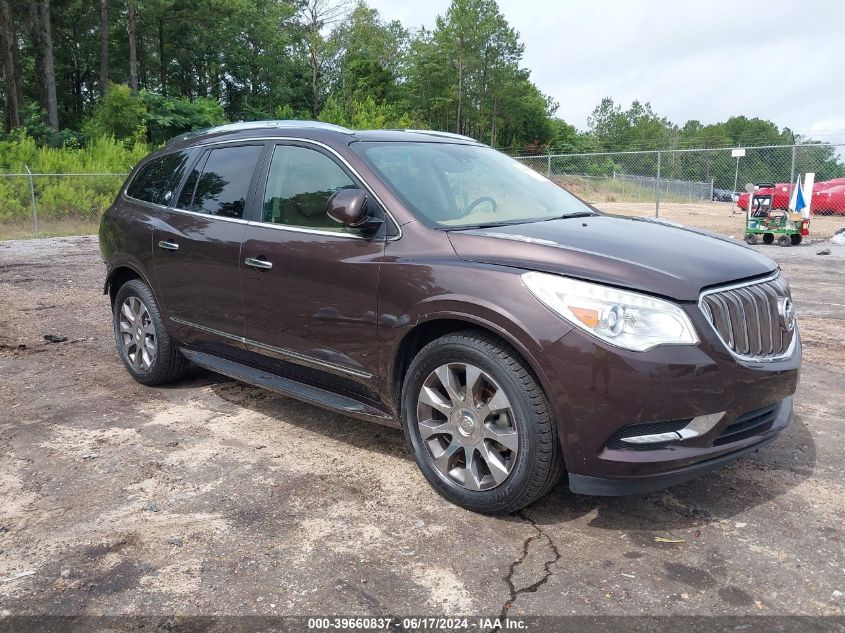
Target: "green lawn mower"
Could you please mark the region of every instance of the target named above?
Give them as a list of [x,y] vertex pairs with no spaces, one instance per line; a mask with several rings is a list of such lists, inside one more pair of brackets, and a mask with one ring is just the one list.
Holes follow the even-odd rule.
[[809,235],[809,219],[803,217],[801,213],[797,213],[782,209],[772,209],[773,190],[774,184],[762,183],[757,185],[756,189],[762,193],[753,192],[751,196],[752,200],[747,211],[745,237],[745,241],[750,245],[758,243],[758,236],[762,236],[762,243],[769,245],[776,241],[781,246],[796,246],[802,243],[803,237]]

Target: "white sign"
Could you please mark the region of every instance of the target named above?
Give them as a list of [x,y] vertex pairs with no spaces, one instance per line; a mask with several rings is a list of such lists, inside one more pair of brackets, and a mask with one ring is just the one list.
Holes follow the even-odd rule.
[[744,157],[747,151],[743,148],[738,148],[736,149],[732,149],[731,155],[733,158],[737,158]]

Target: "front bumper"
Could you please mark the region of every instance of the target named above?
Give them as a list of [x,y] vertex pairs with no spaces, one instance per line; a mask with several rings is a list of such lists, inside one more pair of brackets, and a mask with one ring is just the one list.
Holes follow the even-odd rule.
[[[697,346],[664,346],[645,352],[632,352],[609,346],[575,329],[538,354],[537,359],[551,397],[572,491],[580,493],[612,495],[648,492],[690,479],[770,443],[789,422],[792,412],[792,397],[799,381],[801,350],[798,332],[791,356],[775,361],[746,361],[733,357],[698,310],[691,307],[688,312],[702,340]],[[623,428],[638,424],[677,421],[721,412],[725,413],[716,425],[703,435],[637,450],[621,448],[609,441]],[[726,428],[750,412],[777,404],[778,410],[772,421],[755,430],[725,438]]]
[[573,493],[602,496],[616,496],[649,493],[690,480],[722,467],[734,460],[757,451],[775,440],[780,432],[791,421],[792,409],[792,396],[783,401],[780,411],[770,431],[754,439],[752,443],[729,453],[666,472],[626,478],[606,478],[569,473],[569,486]]

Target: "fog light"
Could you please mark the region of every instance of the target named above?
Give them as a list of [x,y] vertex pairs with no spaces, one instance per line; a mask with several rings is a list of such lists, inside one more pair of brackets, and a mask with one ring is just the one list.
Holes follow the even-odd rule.
[[716,413],[703,415],[695,417],[684,427],[676,431],[631,436],[619,438],[619,441],[629,444],[643,445],[644,444],[654,444],[689,439],[703,435],[710,431],[724,417],[725,411]]

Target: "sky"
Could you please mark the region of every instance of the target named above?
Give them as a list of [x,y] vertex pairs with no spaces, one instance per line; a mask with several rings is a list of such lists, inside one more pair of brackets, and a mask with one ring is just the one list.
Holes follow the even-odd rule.
[[[519,31],[525,50],[523,61],[537,87],[561,104],[556,115],[584,131],[588,116],[603,97],[609,96],[625,108],[635,99],[651,103],[655,112],[680,125],[693,118],[708,125],[738,114],[771,120],[779,126],[821,140],[845,143],[845,4],[842,0],[787,2],[780,0],[674,0],[498,0],[499,8],[512,27]],[[398,19],[407,27],[433,27],[436,15],[445,13],[450,0],[411,1],[403,0],[366,0],[387,19]]]

